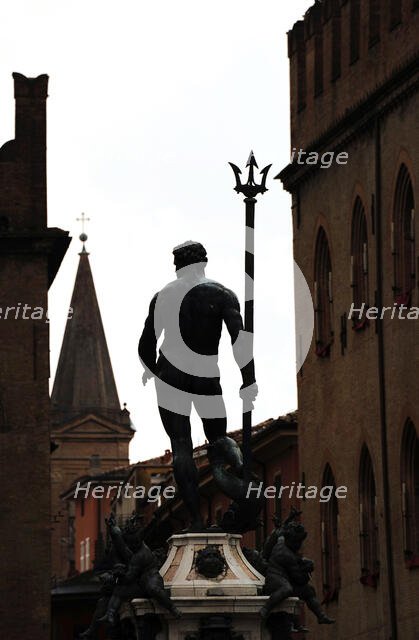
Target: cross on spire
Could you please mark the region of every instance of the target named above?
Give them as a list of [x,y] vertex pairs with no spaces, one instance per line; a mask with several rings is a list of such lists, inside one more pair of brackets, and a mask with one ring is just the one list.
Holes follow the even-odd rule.
[[82,223],[82,234],[86,233],[85,232],[85,223],[91,220],[89,219],[91,218],[86,217],[84,211],[81,215],[81,217],[75,220]]
[[88,238],[87,234],[85,232],[85,223],[91,220],[89,219],[91,218],[86,217],[84,212],[83,211],[80,218],[76,218],[76,221],[81,222],[82,226],[82,232],[79,237],[79,238],[83,243],[82,253],[83,252],[85,252],[85,243]]

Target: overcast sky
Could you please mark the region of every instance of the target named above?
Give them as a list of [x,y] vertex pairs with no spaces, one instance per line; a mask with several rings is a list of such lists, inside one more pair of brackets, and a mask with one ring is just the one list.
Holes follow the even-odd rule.
[[[50,293],[51,343],[51,369],[54,376],[78,261],[80,225],[76,220],[83,210],[91,220],[86,227],[92,268],[121,403],[126,402],[137,431],[131,446],[132,462],[158,454],[170,445],[160,423],[152,383],[143,389],[136,347],[152,295],[174,277],[171,249],[188,238],[203,242],[210,258],[206,275],[229,286],[244,300],[244,203],[233,190],[234,178],[228,160],[243,167],[252,148],[260,168],[273,162],[267,193],[259,198],[256,211],[255,346],[256,370],[260,392],[254,414],[254,423],[295,410],[296,404],[290,197],[273,178],[289,159],[289,80],[286,33],[313,2],[306,0],[212,0],[162,0],[158,1],[58,0],[16,0],[1,5],[0,78],[0,143],[14,137],[13,70],[32,77],[46,72],[50,77],[48,107],[48,191],[49,225],[70,230],[73,240]],[[225,335],[221,346],[220,368],[231,430],[241,426],[240,377]],[[204,442],[201,424],[194,414],[193,431],[195,445]]]

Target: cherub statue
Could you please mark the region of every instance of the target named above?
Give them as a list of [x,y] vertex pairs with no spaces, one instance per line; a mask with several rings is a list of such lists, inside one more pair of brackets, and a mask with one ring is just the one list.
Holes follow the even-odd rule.
[[137,598],[147,598],[154,599],[176,617],[180,617],[180,612],[172,602],[168,593],[165,589],[163,579],[159,572],[156,557],[143,540],[142,531],[138,524],[138,516],[132,515],[122,531],[117,525],[113,512],[106,522],[117,560],[113,566],[111,574],[105,574],[105,580],[102,589],[102,596],[97,605],[91,625],[79,638],[86,640],[94,637],[101,622],[114,626],[118,623],[118,611],[122,603]]
[[120,528],[116,524],[115,517],[113,513],[107,521],[111,538],[118,555],[123,561],[125,565],[124,569],[120,568],[117,572],[117,582],[107,606],[107,613],[99,620],[114,625],[121,602],[137,597],[154,599],[176,617],[180,617],[180,611],[176,608],[164,586],[164,582],[158,570],[155,556],[145,543],[142,536],[142,530],[136,526],[135,517],[131,518],[128,524],[128,529],[124,537]]
[[270,598],[262,608],[260,613],[263,618],[267,618],[274,607],[287,598],[293,596],[300,598],[316,616],[319,624],[331,624],[336,621],[327,616],[316,597],[315,589],[309,583],[314,566],[313,561],[302,556],[300,552],[301,546],[307,535],[303,525],[293,520],[300,513],[293,510],[282,526],[276,529],[264,549],[268,563],[264,591]]
[[[275,515],[272,519],[274,523],[275,527],[271,534],[268,537],[265,542],[262,553],[263,558],[267,562],[269,559],[273,549],[278,541],[281,536],[282,538],[285,529],[288,525],[301,515],[302,511],[297,510],[293,505],[287,518],[281,523],[280,519]],[[266,575],[266,572],[263,574]]]

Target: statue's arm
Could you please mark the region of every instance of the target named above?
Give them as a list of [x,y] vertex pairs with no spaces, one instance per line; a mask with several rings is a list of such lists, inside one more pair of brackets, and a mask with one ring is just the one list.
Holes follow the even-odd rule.
[[242,365],[246,355],[242,339],[238,339],[243,328],[243,323],[240,311],[240,304],[235,294],[231,291],[226,289],[225,293],[224,308],[224,313],[223,318],[231,338],[234,357],[241,371],[244,388],[255,383],[255,369],[253,357],[248,363],[243,366]]
[[278,533],[278,529],[275,529],[270,535],[267,539],[264,545],[262,554],[265,559],[269,560],[270,557],[273,549],[278,541],[279,536]]
[[149,313],[145,322],[144,328],[138,344],[138,353],[141,360],[148,368],[152,372],[154,373],[156,368],[156,360],[157,356],[156,352],[157,346],[157,341],[155,327],[154,315],[157,297],[157,293],[153,298],[150,304]]
[[109,525],[109,530],[112,541],[117,554],[121,561],[128,565],[133,555],[131,551],[124,541],[121,529],[114,524]]

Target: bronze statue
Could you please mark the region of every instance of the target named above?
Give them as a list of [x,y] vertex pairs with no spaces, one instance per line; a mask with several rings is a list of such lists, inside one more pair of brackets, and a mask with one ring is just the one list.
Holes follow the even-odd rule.
[[264,593],[270,597],[266,604],[261,608],[261,616],[266,619],[273,609],[288,597],[295,596],[304,601],[308,607],[316,616],[319,624],[331,624],[336,621],[327,616],[316,597],[315,589],[309,584],[314,565],[312,560],[303,557],[300,552],[301,546],[307,535],[302,524],[295,522],[294,518],[300,514],[294,509],[283,525],[274,531],[273,538],[268,540],[264,550],[267,566]]
[[106,573],[102,578],[102,594],[99,600],[91,623],[88,629],[78,637],[85,640],[94,638],[101,623],[107,623],[112,627],[118,627],[118,612],[122,602],[129,602],[134,598],[147,598],[154,599],[176,617],[180,617],[180,612],[172,602],[168,593],[165,589],[163,579],[160,574],[156,557],[145,543],[142,536],[142,530],[138,523],[138,517],[133,514],[122,530],[116,524],[114,513],[106,521],[113,548],[115,561],[111,573]]
[[[242,479],[238,484],[242,471],[242,455],[237,443],[226,435],[227,423],[217,360],[219,343],[224,322],[230,334],[234,355],[242,374],[241,398],[251,403],[257,395],[253,360],[247,349],[238,299],[234,293],[221,284],[205,277],[207,258],[206,249],[198,242],[186,242],[173,250],[177,279],[171,282],[153,297],[137,351],[145,368],[143,384],[154,376],[161,420],[172,444],[174,474],[180,494],[191,517],[191,531],[202,531],[204,527],[200,513],[197,470],[193,458],[190,418],[192,403],[202,420],[204,431],[209,444],[209,458],[212,463],[215,477],[224,482],[223,489],[233,500],[245,494],[247,486]],[[246,520],[240,513],[230,527],[239,529]],[[156,354],[157,340],[165,332],[158,359]],[[228,464],[234,473],[227,477],[223,469]]]

